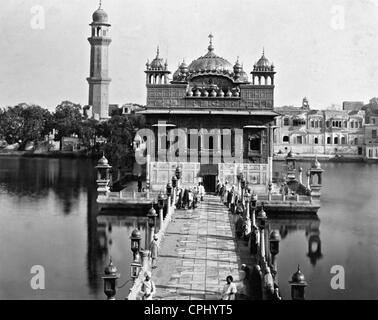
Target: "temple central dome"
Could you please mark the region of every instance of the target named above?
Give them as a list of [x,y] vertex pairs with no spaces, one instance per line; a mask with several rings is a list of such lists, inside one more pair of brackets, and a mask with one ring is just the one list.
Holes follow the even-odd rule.
[[209,35],[210,43],[207,54],[195,60],[190,64],[188,68],[190,73],[201,73],[205,72],[226,73],[232,74],[234,70],[233,71],[233,66],[230,62],[223,58],[218,56],[214,52],[214,48],[212,44],[212,35]]

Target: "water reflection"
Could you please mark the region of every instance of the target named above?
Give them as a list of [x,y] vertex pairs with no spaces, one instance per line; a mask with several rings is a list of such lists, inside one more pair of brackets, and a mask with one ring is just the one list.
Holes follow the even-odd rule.
[[[132,258],[129,236],[134,228],[138,226],[145,233],[147,210],[143,212],[132,212],[123,210],[109,214],[97,213],[94,161],[79,159],[43,159],[0,157],[0,203],[2,222],[0,226],[0,260],[1,264],[0,283],[0,299],[104,299],[101,275],[111,256],[121,275],[121,284],[130,278],[130,265]],[[378,240],[376,230],[378,225],[376,187],[378,180],[377,166],[357,163],[329,163],[321,166],[326,170],[321,207],[317,216],[311,217],[271,217],[268,223],[270,230],[279,229],[282,239],[277,259],[281,290],[285,299],[291,298],[287,281],[299,264],[309,283],[307,299],[378,299]],[[45,265],[48,287],[43,292],[30,289],[30,268],[34,265]],[[346,291],[336,291],[330,287],[330,270],[333,265],[343,265],[346,271]],[[119,298],[125,298],[129,292],[126,285],[119,293]],[[144,233],[143,246],[146,241]]]
[[[88,186],[94,184],[94,169],[93,162],[79,159],[49,159],[35,158],[9,157],[2,157],[0,160],[0,179],[2,192],[6,193],[13,197],[22,198],[27,198],[31,200],[37,201],[48,197],[49,192],[53,191],[62,207],[62,211],[65,215],[69,215],[72,211],[72,207],[76,205],[81,192],[86,191]],[[83,165],[85,161],[91,165]]]
[[320,231],[320,220],[317,215],[309,216],[303,215],[305,216],[289,217],[269,217],[268,224],[268,235],[273,230],[279,230],[281,237],[281,241],[284,242],[287,237],[292,233],[303,232],[307,241],[308,253],[307,251],[306,255],[309,259],[311,264],[315,267],[318,261],[323,257],[321,244]]
[[[144,233],[147,219],[136,212],[124,211],[108,215],[99,214],[96,199],[96,192],[94,162],[90,160],[76,159],[56,159],[34,158],[0,157],[0,195],[2,218],[6,223],[0,224],[0,243],[7,244],[0,249],[0,259],[4,272],[0,273],[0,299],[104,299],[103,286],[101,276],[111,256],[122,274],[121,281],[129,278],[131,258],[130,237],[132,231],[136,226]],[[46,267],[48,287],[42,294],[30,289],[30,267],[36,264]],[[126,297],[128,288],[120,292],[121,298]]]
[[[117,268],[124,270],[123,274],[120,281],[126,282],[129,278],[129,268],[132,261],[131,243],[130,238],[132,231],[136,228],[140,230],[143,238],[141,246],[146,247],[149,243],[148,221],[147,217],[143,217],[136,211],[129,210],[122,213],[100,212],[96,212],[92,211],[87,217],[91,217],[88,227],[88,252],[87,259],[88,281],[91,292],[99,294],[102,290],[102,283],[101,276],[105,267],[109,263],[110,258],[118,263]],[[127,292],[125,289],[123,292]]]

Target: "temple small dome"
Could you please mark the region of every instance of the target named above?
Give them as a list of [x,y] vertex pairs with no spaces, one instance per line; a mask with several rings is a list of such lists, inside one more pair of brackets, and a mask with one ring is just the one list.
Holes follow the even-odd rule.
[[164,62],[164,59],[159,57],[159,48],[158,46],[156,56],[152,61],[149,66],[150,70],[167,70],[167,62]]
[[238,73],[242,71],[242,66],[239,61],[239,60],[238,58],[233,68],[235,73]]
[[258,67],[271,67],[271,64],[269,60],[263,55],[259,60],[256,65]]
[[176,81],[185,81],[185,79],[189,71],[188,67],[184,59],[183,62],[179,65],[177,70],[174,72],[173,76],[173,80]]
[[238,75],[236,78],[236,81],[241,82],[248,82],[249,80],[248,75],[243,69]]
[[107,24],[108,22],[108,15],[101,7],[95,11],[92,16],[92,19],[94,23],[103,24]]
[[272,71],[274,70],[274,66],[273,63],[270,62],[268,58],[265,57],[265,53],[263,50],[262,56],[254,66],[254,71]]
[[189,72],[187,71],[189,70],[187,65],[184,59],[183,61],[179,67],[180,71],[183,73]]
[[108,160],[104,155],[99,159],[98,164],[100,166],[108,166],[109,164]]

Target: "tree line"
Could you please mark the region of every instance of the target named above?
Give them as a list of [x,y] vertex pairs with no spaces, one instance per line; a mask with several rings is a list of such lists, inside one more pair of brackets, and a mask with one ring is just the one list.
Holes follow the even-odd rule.
[[[76,104],[69,101],[64,101],[56,107],[54,113],[38,105],[22,103],[12,107],[0,108],[0,137],[9,144],[19,143],[19,150],[24,150],[28,143],[33,143],[37,145],[48,135],[55,131],[54,140],[59,141],[64,137],[77,136],[87,153],[97,155],[103,152],[110,158],[115,166],[122,167],[133,155],[132,143],[136,130],[144,126],[144,116],[135,114],[122,115],[115,113],[106,121],[98,121],[84,116],[83,110],[80,104]],[[97,143],[99,137],[105,138],[106,143]]]

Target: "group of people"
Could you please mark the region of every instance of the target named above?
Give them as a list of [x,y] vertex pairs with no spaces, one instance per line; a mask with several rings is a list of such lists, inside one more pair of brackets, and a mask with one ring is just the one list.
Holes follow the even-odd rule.
[[205,189],[202,183],[200,182],[198,186],[194,186],[193,188],[177,188],[176,199],[176,208],[181,209],[193,209],[197,208],[198,204],[199,201],[203,201],[205,193]]
[[[244,278],[241,284],[238,286],[234,283],[234,279],[231,275],[227,276],[225,285],[223,287],[220,296],[220,300],[227,300],[246,299],[246,289],[244,282],[248,280],[248,274],[249,268],[243,264],[242,267],[242,271],[244,274]],[[151,280],[151,271],[146,271],[144,280],[142,284],[140,293],[141,293],[142,300],[152,300],[154,295],[156,294],[156,287],[155,283]]]

